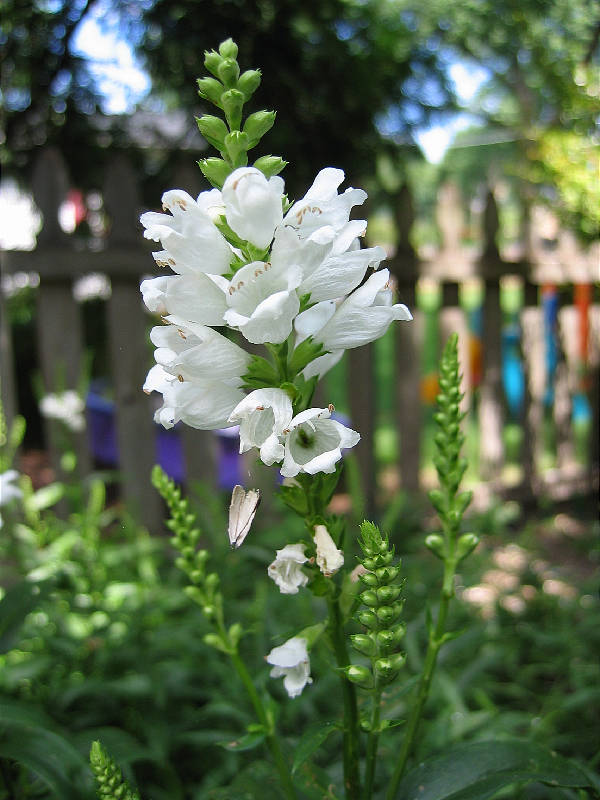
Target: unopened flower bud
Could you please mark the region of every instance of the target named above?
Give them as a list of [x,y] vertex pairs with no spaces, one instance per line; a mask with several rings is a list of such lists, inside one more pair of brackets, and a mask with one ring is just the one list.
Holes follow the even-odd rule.
[[247,70],[241,74],[238,80],[237,87],[244,95],[246,100],[250,99],[250,98],[259,86],[261,81],[261,74],[260,70]]
[[222,119],[212,115],[205,115],[196,119],[200,132],[207,142],[220,151],[224,150],[224,143],[225,139],[228,134],[228,130]]
[[275,120],[276,113],[273,111],[266,111],[262,110],[249,115],[244,124],[243,131],[249,136],[250,142],[250,146],[254,146],[273,125]]
[[467,557],[475,548],[479,542],[479,537],[473,533],[465,533],[458,539],[456,553],[457,563]]
[[247,135],[237,130],[231,132],[225,139],[225,147],[230,158],[234,165],[235,166],[244,166],[247,162],[248,139]]
[[231,167],[223,159],[212,157],[211,158],[200,160],[198,164],[203,174],[212,185],[220,190],[231,171]]
[[222,93],[220,100],[226,115],[227,120],[231,129],[235,131],[240,129],[244,99],[244,95],[236,89],[230,89]]
[[370,607],[375,607],[379,605],[379,601],[376,592],[370,589],[361,593],[360,596],[361,601],[366,605]]
[[362,583],[371,588],[378,586],[379,581],[375,574],[371,572],[365,572],[364,574],[360,575],[360,579]]
[[214,633],[208,633],[203,636],[203,641],[205,644],[218,650],[223,650],[223,643],[221,637]]
[[226,87],[233,88],[236,83],[240,73],[240,68],[236,61],[232,58],[225,58],[220,63],[217,70],[217,75]]
[[402,603],[396,603],[390,606],[383,606],[377,609],[375,613],[380,623],[386,626],[391,625],[400,615],[402,608]]
[[238,46],[230,37],[219,45],[219,54],[225,59],[231,59],[236,60],[238,53]]
[[240,623],[235,623],[230,626],[228,633],[231,644],[235,647],[238,643],[241,638],[243,633],[243,629]]
[[259,158],[254,163],[254,167],[258,169],[268,178],[279,174],[285,167],[288,163],[278,156],[267,155]]
[[373,678],[369,669],[363,666],[355,665],[351,665],[344,668],[343,671],[349,681],[360,686],[360,687],[365,689],[372,688],[373,684]]
[[399,653],[375,660],[374,667],[377,674],[383,678],[389,680],[393,678],[405,662],[406,658],[404,654]]
[[218,72],[219,67],[223,59],[220,54],[213,50],[209,51],[205,51],[205,55],[204,64],[207,70],[212,73],[215,77],[219,77]]
[[401,586],[397,585],[391,586],[383,586],[376,590],[376,595],[380,604],[384,605],[388,605],[394,602],[399,597],[401,590]]
[[223,91],[223,85],[218,80],[208,77],[197,80],[198,92],[201,97],[220,107],[221,107],[221,95]]
[[357,618],[362,625],[369,629],[377,628],[378,623],[376,614],[370,610],[362,610],[357,614]]
[[205,582],[206,587],[209,591],[213,591],[218,588],[220,580],[217,573],[211,573],[206,577]]
[[386,566],[378,568],[375,572],[375,575],[380,583],[390,583],[394,581],[400,573],[400,569],[399,565],[395,566]]
[[444,538],[438,534],[431,534],[426,537],[425,546],[438,557],[443,560],[445,557],[445,551],[446,551]]
[[375,642],[369,635],[363,634],[355,634],[350,636],[352,645],[357,651],[366,656],[371,657],[377,653],[377,647]]

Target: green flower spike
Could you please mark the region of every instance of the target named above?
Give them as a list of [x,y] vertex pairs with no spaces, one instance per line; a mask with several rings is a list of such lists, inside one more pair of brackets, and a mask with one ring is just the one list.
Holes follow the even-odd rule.
[[97,795],[100,800],[140,800],[140,796],[137,790],[132,790],[128,783],[122,776],[121,771],[103,747],[99,741],[94,741],[91,746],[90,757],[90,762],[97,784]]
[[[219,46],[218,52],[214,50],[205,53],[205,68],[214,76],[197,79],[198,91],[201,98],[215,106],[224,114],[224,120],[217,116],[205,115],[197,119],[199,130],[208,143],[218,151],[221,158],[210,157],[197,163],[205,177],[214,187],[221,189],[227,177],[234,169],[248,165],[248,151],[257,145],[274,124],[276,112],[263,110],[250,114],[243,124],[243,108],[261,83],[261,70],[248,70],[241,73],[237,60],[238,46],[229,38]],[[287,163],[280,158],[268,155],[260,157],[253,165],[269,178],[279,173]]]

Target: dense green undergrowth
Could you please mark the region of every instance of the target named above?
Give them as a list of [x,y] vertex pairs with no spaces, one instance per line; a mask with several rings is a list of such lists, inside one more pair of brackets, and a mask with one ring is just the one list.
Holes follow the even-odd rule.
[[[166,800],[238,797],[277,797],[277,784],[260,748],[246,750],[238,736],[254,719],[243,690],[219,653],[201,642],[207,625],[199,608],[187,600],[167,537],[152,537],[118,512],[105,509],[103,481],[94,479],[81,488],[67,520],[54,515],[52,488],[26,499],[26,518],[5,520],[1,540],[0,581],[5,588],[0,607],[0,798],[94,798],[93,780],[86,761],[92,741],[99,739],[143,798]],[[442,651],[416,755],[417,760],[459,742],[525,737],[598,769],[596,711],[600,698],[598,655],[600,648],[599,608],[594,575],[598,560],[597,521],[550,509],[520,525],[514,505],[498,504],[484,514],[472,514],[468,525],[483,538],[466,574],[457,576],[458,601],[453,608],[453,628],[466,630]],[[281,698],[282,688],[269,679],[263,655],[311,617],[310,606],[321,599],[299,595],[291,616],[289,605],[265,577],[266,566],[299,523],[280,506],[262,509],[255,528],[240,551],[229,550],[224,513],[227,501],[199,487],[193,497],[206,547],[220,564],[227,614],[253,633],[242,643],[243,656],[259,690]],[[388,690],[387,715],[400,721],[424,651],[426,603],[437,580],[436,558],[423,550],[423,514],[405,498],[386,522],[406,576],[407,662],[404,679]],[[301,703],[283,702],[279,727],[297,742],[315,718],[336,719],[341,713],[337,678],[317,660],[329,657],[325,651],[314,662],[315,681]],[[543,786],[526,782],[496,796],[526,800],[545,797]],[[336,740],[323,744],[319,765],[335,779]],[[382,763],[393,764],[395,741],[391,734],[382,745]],[[564,788],[552,796],[578,799],[585,796]]]

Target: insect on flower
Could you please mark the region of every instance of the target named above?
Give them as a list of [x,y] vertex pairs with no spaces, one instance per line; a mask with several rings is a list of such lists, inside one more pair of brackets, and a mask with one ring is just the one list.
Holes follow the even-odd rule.
[[229,512],[229,518],[228,531],[230,543],[233,548],[239,548],[248,534],[256,513],[260,500],[260,489],[251,489],[246,492],[242,486],[236,485],[233,490]]

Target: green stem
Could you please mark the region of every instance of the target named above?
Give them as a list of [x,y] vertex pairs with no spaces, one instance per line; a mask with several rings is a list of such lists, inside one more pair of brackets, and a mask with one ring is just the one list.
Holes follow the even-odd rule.
[[278,739],[272,731],[272,725],[269,719],[249,673],[244,663],[237,652],[230,653],[231,659],[240,678],[246,689],[259,721],[264,726],[266,733],[266,740],[278,770],[285,795],[288,800],[296,800],[297,797],[288,765],[280,747]]
[[[343,751],[344,781],[345,791],[347,800],[358,800],[360,792],[359,757],[359,723],[355,686],[341,674],[344,716]],[[338,598],[329,596],[328,600],[330,625],[329,632],[337,663],[339,667],[345,667],[350,663],[346,646],[343,621]]]
[[424,665],[418,686],[416,701],[412,709],[407,725],[398,760],[384,800],[394,800],[400,781],[402,777],[416,737],[424,706],[427,700],[432,679],[435,669],[439,650],[442,644],[450,598],[450,594],[443,590],[441,594],[440,604],[435,631],[430,631],[427,651]]
[[379,730],[380,721],[381,699],[382,690],[377,682],[373,690],[372,703],[372,711],[370,725],[370,730],[367,745],[365,776],[364,800],[371,800],[372,795],[380,731]]

